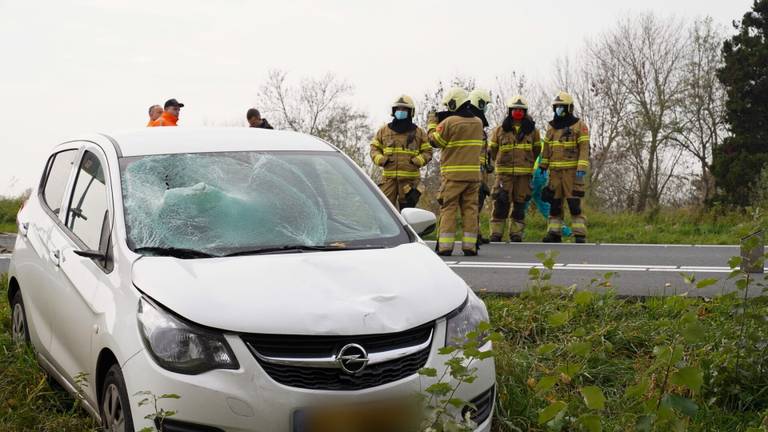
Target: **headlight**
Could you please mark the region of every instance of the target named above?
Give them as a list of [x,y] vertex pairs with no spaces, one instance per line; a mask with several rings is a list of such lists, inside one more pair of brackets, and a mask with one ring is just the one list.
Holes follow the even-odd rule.
[[463,306],[447,317],[446,345],[459,347],[463,345],[467,342],[467,334],[476,330],[479,323],[489,321],[489,316],[485,305],[474,293],[470,291],[467,300]]
[[145,298],[141,298],[138,309],[138,319],[139,329],[145,346],[157,363],[162,367],[171,371],[186,374],[197,374],[216,369],[238,369],[239,366],[235,357],[222,335],[205,329],[193,327],[172,316]]

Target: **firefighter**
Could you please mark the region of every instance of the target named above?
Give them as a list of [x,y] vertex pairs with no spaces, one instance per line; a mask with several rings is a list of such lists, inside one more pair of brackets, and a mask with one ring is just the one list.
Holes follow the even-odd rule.
[[[493,166],[490,156],[489,158],[488,136],[486,129],[489,125],[486,116],[486,110],[491,101],[491,96],[489,91],[482,89],[475,89],[469,94],[470,104],[470,109],[476,117],[480,118],[483,123],[483,141],[484,143],[480,161],[481,167],[481,182],[479,194],[478,218],[483,209],[486,198],[491,194],[489,174],[493,173]],[[490,241],[482,237],[482,233],[478,229],[478,244],[486,244]]]
[[587,234],[587,222],[581,207],[581,200],[585,194],[585,184],[587,171],[589,167],[589,131],[585,122],[574,116],[574,102],[571,95],[561,91],[555,98],[553,102],[554,119],[550,122],[544,141],[543,155],[538,169],[549,170],[549,182],[542,192],[542,198],[551,203],[548,232],[542,241],[556,243],[562,242],[563,200],[567,202],[572,218],[572,230],[576,243],[585,243]]
[[[456,218],[460,213],[462,220],[462,250],[466,256],[477,256],[478,214],[478,197],[481,179],[480,162],[484,145],[482,121],[475,116],[470,109],[470,102],[466,90],[456,87],[447,92],[442,102],[450,112],[435,128],[429,138],[432,145],[441,149],[440,169],[442,180],[437,202],[441,205],[440,214],[439,233],[437,246],[438,254],[442,256],[451,256],[454,246],[456,231]],[[441,118],[442,113],[430,117]]]
[[531,186],[534,164],[540,152],[540,134],[533,119],[528,114],[528,104],[525,98],[519,95],[507,100],[508,113],[501,125],[492,131],[490,147],[491,157],[495,164],[496,179],[492,193],[493,207],[491,226],[491,241],[496,242],[502,241],[505,224],[512,214],[509,226],[510,242],[522,242],[525,223],[526,202],[531,198]]
[[416,206],[422,193],[423,188],[420,184],[420,168],[424,167],[432,158],[432,150],[426,132],[413,123],[413,119],[415,112],[415,105],[411,96],[403,95],[396,99],[392,106],[391,114],[393,118],[391,122],[381,127],[375,135],[370,145],[370,155],[374,164],[383,168],[382,181],[379,186],[388,199],[396,208],[401,209]]

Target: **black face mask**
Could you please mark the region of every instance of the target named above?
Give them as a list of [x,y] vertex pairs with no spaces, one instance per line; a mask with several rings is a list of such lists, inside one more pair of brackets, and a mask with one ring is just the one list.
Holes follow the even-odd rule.
[[485,112],[481,110],[473,105],[469,104],[469,110],[473,115],[474,116],[481,119],[483,123],[483,127],[487,127],[490,125],[489,124],[485,115]]
[[416,125],[414,124],[410,115],[406,119],[400,120],[393,118],[391,122],[387,125],[390,129],[397,133],[404,133],[412,131],[416,129]]

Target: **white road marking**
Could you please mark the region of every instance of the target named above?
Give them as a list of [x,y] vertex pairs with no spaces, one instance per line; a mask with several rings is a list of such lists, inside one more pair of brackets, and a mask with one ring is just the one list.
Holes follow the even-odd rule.
[[12,255],[13,254],[0,254],[0,259],[10,259]]
[[[562,271],[590,271],[659,272],[698,273],[730,273],[731,269],[727,267],[703,266],[683,266],[661,265],[630,265],[590,264],[555,264],[553,270]],[[457,261],[446,261],[446,264],[453,268],[501,269],[518,269],[527,270],[533,268],[544,270],[546,268],[539,263],[495,262]],[[768,273],[768,267],[764,270]]]

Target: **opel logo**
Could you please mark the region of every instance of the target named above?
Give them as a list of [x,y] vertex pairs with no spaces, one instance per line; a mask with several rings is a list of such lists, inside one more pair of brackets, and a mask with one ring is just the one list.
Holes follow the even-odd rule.
[[347,344],[338,353],[335,358],[341,369],[347,373],[353,375],[359,373],[365,369],[369,361],[368,355],[364,348],[357,344]]

